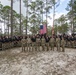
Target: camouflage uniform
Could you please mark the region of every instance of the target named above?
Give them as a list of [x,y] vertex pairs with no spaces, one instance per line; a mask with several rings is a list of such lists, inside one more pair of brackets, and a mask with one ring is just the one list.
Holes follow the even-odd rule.
[[28,51],[32,50],[31,46],[32,42],[30,37],[27,37],[27,49]]
[[62,50],[64,53],[65,49],[65,41],[63,37],[62,36],[61,44]]
[[12,48],[13,47],[12,44],[12,38],[10,36],[8,39],[8,46],[9,44],[8,48]]
[[37,47],[36,48],[38,52],[40,49],[40,38],[38,36],[36,39],[36,45]]
[[74,49],[74,37],[72,35],[71,40],[71,45]]
[[5,44],[5,38],[3,36],[2,41],[2,50],[5,50],[6,45]]
[[49,45],[51,46],[51,50],[55,51],[54,50],[55,39],[52,37],[50,40]]
[[2,40],[0,36],[0,50],[2,50]]
[[76,48],[76,34],[74,37],[74,48]]
[[56,43],[57,51],[60,51],[60,38],[58,36],[56,39]]
[[46,38],[42,37],[41,42],[42,50],[45,50],[45,39]]
[[34,36],[31,38],[32,42],[32,50],[35,51],[36,47],[36,37]]
[[45,40],[46,38],[46,43],[45,44],[48,52],[49,48],[49,37],[47,35],[46,37]]
[[22,51],[25,51],[25,43],[26,41],[24,37],[23,38],[21,41],[22,45]]
[[69,35],[67,39],[68,41],[67,40],[68,47],[71,47],[71,40]]

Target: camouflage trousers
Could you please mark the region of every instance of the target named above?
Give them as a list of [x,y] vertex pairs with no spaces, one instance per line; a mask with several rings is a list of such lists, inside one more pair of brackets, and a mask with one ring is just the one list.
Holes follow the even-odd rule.
[[33,42],[32,45],[32,51],[35,51],[36,49],[36,42]]
[[71,41],[71,45],[73,49],[74,47],[74,41]]
[[55,51],[54,50],[54,43],[49,43],[49,44],[51,48],[51,50]]
[[71,42],[69,40],[67,43],[68,47],[71,47]]
[[74,46],[76,49],[76,41],[74,41]]
[[58,51],[60,51],[60,44],[56,44],[57,50]]
[[36,50],[39,51],[40,51],[40,42],[36,42]]
[[32,51],[32,43],[27,43],[27,49],[28,51]]
[[0,50],[2,50],[2,43],[0,41]]
[[41,43],[42,50],[45,51],[45,43]]
[[47,51],[49,50],[49,43],[44,44],[46,45]]
[[65,45],[61,45],[62,51],[63,53],[65,50]]
[[22,44],[22,51],[25,51],[25,44]]

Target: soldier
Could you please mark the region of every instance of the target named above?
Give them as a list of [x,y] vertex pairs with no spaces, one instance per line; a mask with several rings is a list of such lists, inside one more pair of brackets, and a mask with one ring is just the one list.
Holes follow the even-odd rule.
[[2,37],[2,50],[5,50],[5,37]]
[[63,53],[65,50],[65,41],[63,37],[62,38],[61,42],[61,46]]
[[32,41],[30,37],[29,35],[27,38],[27,49],[28,51],[33,49],[31,47]]
[[9,47],[9,39],[7,35],[5,38],[6,43],[5,41],[5,47],[6,45],[5,49],[8,49]]
[[56,39],[56,43],[57,51],[60,51],[60,40],[59,35]]
[[47,52],[49,49],[49,37],[47,35],[45,39],[46,41]]
[[[18,36],[18,47],[21,47],[21,36]],[[26,35],[25,38],[26,40]]]
[[12,43],[12,39],[9,35],[8,39],[9,43],[9,48],[12,48],[13,47]]
[[42,50],[45,50],[45,39],[43,35],[41,41]]
[[37,51],[41,50],[40,49],[40,38],[37,34],[36,41]]
[[76,34],[74,37],[74,48],[76,48]]
[[74,47],[74,37],[72,35],[71,40],[71,45],[73,49]]
[[0,36],[0,50],[2,50],[2,38]]
[[32,41],[32,50],[35,51],[36,47],[36,38],[34,34],[31,39]]
[[71,47],[71,39],[69,35],[67,38],[67,41],[68,47]]
[[22,47],[22,52],[26,51],[25,50],[25,43],[26,41],[24,36],[22,40],[21,39]]
[[51,37],[50,40],[49,45],[51,46],[51,50],[55,51],[54,50],[54,48],[55,40],[53,36],[52,35],[52,39]]

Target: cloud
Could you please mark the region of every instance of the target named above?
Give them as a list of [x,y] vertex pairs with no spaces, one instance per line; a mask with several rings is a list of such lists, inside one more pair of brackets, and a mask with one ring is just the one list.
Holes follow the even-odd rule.
[[66,0],[60,0],[60,4],[61,4]]
[[61,4],[66,0],[56,0],[56,2],[60,1],[60,5]]
[[10,1],[6,0],[0,0],[1,3],[5,6],[6,5],[10,5]]
[[[50,14],[50,18],[48,16],[47,21],[48,21],[48,26],[53,26],[53,13]],[[58,19],[61,15],[66,15],[67,12],[64,11],[64,12],[61,12],[61,13],[57,13],[55,14],[55,19]],[[65,12],[65,13],[64,12]]]

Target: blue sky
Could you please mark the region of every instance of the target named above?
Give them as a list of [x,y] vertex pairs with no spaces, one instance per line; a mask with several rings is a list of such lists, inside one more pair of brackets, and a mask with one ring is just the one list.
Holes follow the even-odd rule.
[[[60,0],[60,5],[56,8],[55,13],[55,19],[59,18],[61,15],[66,15],[68,11],[67,12],[65,8],[67,7],[67,6],[70,0]],[[51,17],[49,18],[48,19],[48,23],[50,24],[47,24],[52,26],[53,24],[53,10],[52,10],[49,16]],[[51,18],[51,19],[50,20],[50,18]]]
[[61,0],[59,7],[58,6],[56,10],[58,10],[56,11],[60,13],[61,12],[67,13],[65,12],[67,12],[65,8],[66,8],[68,3],[70,0]]

